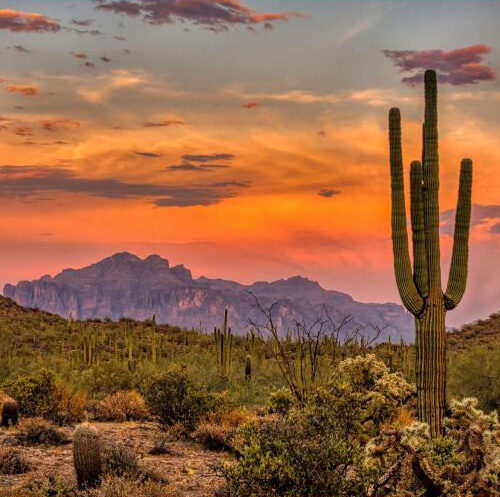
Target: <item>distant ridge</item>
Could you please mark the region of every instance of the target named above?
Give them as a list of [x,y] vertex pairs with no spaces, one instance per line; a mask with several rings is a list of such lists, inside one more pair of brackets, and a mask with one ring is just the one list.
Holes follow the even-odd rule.
[[323,314],[325,307],[333,319],[339,320],[346,315],[352,316],[350,327],[367,327],[374,325],[384,329],[380,339],[386,339],[389,335],[394,340],[413,341],[413,324],[411,316],[399,305],[392,303],[363,303],[355,301],[350,295],[336,291],[323,289],[318,283],[300,276],[269,282],[256,282],[250,285],[245,285],[232,281],[202,277],[193,280],[190,270],[181,265],[170,267],[169,262],[157,255],[151,255],[143,259],[123,251],[82,269],[65,269],[54,277],[44,276],[37,280],[20,282],[16,285],[5,284],[3,294],[22,306],[41,309],[67,318],[71,315],[74,319],[99,319],[110,318],[114,320],[127,317],[138,320],[150,319],[154,313],[158,322],[193,328],[202,328],[209,332],[214,326],[220,326],[224,309],[228,307],[232,329],[237,333],[247,332],[249,319],[257,320],[262,319],[254,306],[253,293],[265,307],[276,302],[276,323],[283,331],[295,319],[310,322]]

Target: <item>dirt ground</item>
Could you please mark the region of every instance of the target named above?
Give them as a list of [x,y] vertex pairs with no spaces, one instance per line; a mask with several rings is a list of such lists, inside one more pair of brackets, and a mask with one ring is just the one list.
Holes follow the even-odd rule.
[[[222,482],[213,469],[214,464],[230,459],[229,454],[207,451],[200,444],[187,440],[169,440],[166,444],[168,454],[150,455],[149,451],[161,440],[167,436],[153,424],[129,422],[125,423],[97,423],[92,423],[98,430],[102,438],[102,445],[119,442],[134,450],[138,457],[142,466],[153,471],[168,480],[170,488],[174,489],[181,497],[211,497]],[[37,472],[50,473],[76,483],[72,459],[72,443],[57,447],[49,446],[18,446],[13,436],[14,428],[0,429],[0,447],[10,445],[19,448],[33,469],[27,473],[19,475],[0,475],[0,490],[10,490],[20,486]],[[72,440],[73,428],[61,428]]]

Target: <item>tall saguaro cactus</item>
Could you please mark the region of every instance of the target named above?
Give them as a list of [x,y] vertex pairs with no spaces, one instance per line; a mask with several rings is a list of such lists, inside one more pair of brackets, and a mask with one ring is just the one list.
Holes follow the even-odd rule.
[[409,252],[404,190],[400,111],[396,108],[390,109],[389,118],[391,185],[392,195],[392,233],[395,275],[399,292],[404,305],[415,317],[416,339],[416,377],[418,401],[418,416],[420,420],[429,424],[432,436],[436,437],[441,434],[446,398],[446,335],[445,318],[446,312],[456,307],[464,294],[467,276],[468,248],[471,202],[472,172],[472,160],[466,159],[462,160],[451,267],[446,292],[442,292],[441,279],[439,225],[439,173],[437,107],[437,84],[435,71],[429,70],[425,74],[425,115],[423,127],[423,143],[422,162],[416,161],[411,163],[410,178],[411,221],[413,248],[413,270]]

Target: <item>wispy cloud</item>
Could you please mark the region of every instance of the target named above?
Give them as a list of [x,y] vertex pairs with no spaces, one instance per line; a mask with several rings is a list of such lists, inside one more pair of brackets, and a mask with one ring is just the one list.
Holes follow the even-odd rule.
[[179,120],[161,120],[163,121],[152,122],[154,121],[149,121],[144,123],[144,127],[149,128],[162,127],[166,127],[176,125],[182,125],[187,124],[183,121]]
[[450,84],[455,86],[475,84],[481,81],[489,81],[497,79],[494,69],[485,63],[484,57],[491,52],[491,47],[483,44],[479,44],[449,51],[439,50],[383,50],[384,54],[393,61],[394,65],[402,72],[409,74],[402,78],[403,83],[414,85],[423,82],[423,74],[426,69],[433,69],[437,71],[440,82]]
[[10,93],[15,94],[26,96],[35,96],[39,95],[39,91],[38,87],[31,85],[9,85],[4,87],[4,90]]
[[248,183],[229,181],[199,185],[160,185],[149,183],[133,183],[114,178],[87,178],[79,176],[71,169],[45,166],[0,166],[0,194],[5,198],[28,199],[34,197],[39,198],[44,195],[59,193],[84,194],[111,199],[140,199],[151,202],[158,207],[169,207],[208,206],[238,195],[239,190],[248,187]]

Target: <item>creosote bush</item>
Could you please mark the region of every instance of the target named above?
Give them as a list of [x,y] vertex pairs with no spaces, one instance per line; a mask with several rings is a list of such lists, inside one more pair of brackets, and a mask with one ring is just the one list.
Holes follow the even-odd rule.
[[136,392],[132,391],[119,391],[105,397],[104,399],[93,404],[89,410],[93,419],[100,421],[115,421],[119,422],[128,421],[142,421],[148,418],[149,412],[144,398]]
[[166,428],[180,423],[188,432],[193,431],[202,417],[215,408],[216,402],[215,397],[200,385],[195,383],[188,375],[185,369],[180,367],[175,367],[167,371],[151,378],[142,386],[142,393],[152,414],[162,427]]

